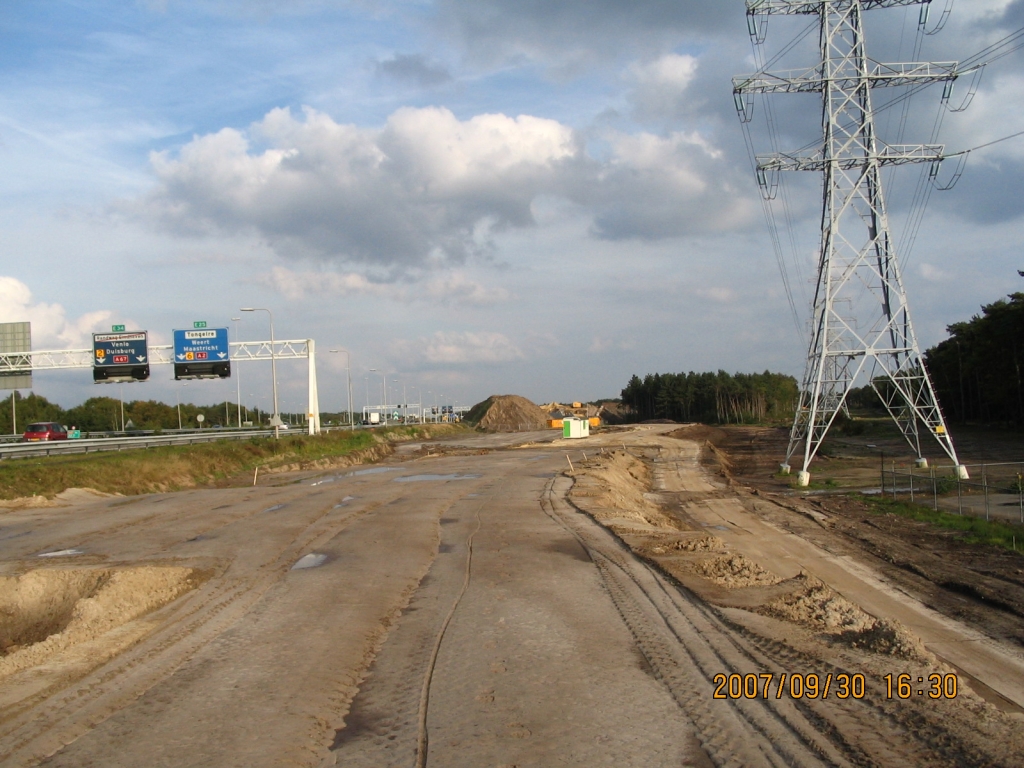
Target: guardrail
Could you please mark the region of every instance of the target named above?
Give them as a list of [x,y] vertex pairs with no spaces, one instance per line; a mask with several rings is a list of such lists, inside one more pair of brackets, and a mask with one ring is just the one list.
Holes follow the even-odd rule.
[[96,438],[9,444],[0,445],[0,460],[31,457],[109,451],[118,451],[170,445],[187,445],[212,442],[220,440],[237,440],[255,437],[272,437],[274,433],[273,429],[248,430],[211,430],[185,434],[170,434],[127,437]]

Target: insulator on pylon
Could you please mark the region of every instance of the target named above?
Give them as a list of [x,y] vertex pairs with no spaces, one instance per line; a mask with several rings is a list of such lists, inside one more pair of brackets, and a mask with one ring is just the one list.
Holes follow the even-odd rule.
[[743,93],[739,91],[734,91],[734,102],[741,122],[745,123],[749,123],[753,116],[753,100],[752,95]]
[[753,43],[757,45],[763,44],[766,38],[768,20],[768,16],[755,16],[754,11],[748,11],[747,17],[748,31]]
[[971,151],[967,151],[959,156],[956,168],[952,176],[948,182],[942,183],[938,182],[938,175],[942,162],[941,158],[930,165],[929,172],[929,178],[935,188],[941,191],[946,191],[952,189],[960,179],[965,169],[966,161]]
[[934,35],[941,31],[946,24],[951,13],[954,0],[947,0],[947,1],[939,20],[935,27],[930,30],[927,29],[927,24],[930,14],[930,4],[924,4],[921,9],[919,17],[919,29],[926,35]]
[[762,168],[758,168],[756,173],[759,186],[765,200],[774,200],[777,194],[778,186],[778,171],[775,169],[770,170]]
[[972,79],[966,95],[960,105],[956,107],[950,106],[949,102],[953,91],[954,80],[947,81],[943,91],[942,102],[950,112],[955,113],[965,111],[971,104],[978,90],[985,65],[982,65],[973,71]]

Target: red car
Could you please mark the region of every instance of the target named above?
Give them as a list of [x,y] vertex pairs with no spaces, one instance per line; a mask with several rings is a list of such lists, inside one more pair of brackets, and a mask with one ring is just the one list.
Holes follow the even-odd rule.
[[34,441],[43,441],[64,440],[68,439],[68,434],[66,428],[59,423],[51,422],[30,423],[23,436],[23,440],[27,442]]

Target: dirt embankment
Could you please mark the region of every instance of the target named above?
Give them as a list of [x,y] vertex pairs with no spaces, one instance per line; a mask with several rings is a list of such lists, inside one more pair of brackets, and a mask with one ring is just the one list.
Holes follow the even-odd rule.
[[[984,684],[959,672],[933,655],[916,635],[898,621],[874,617],[824,582],[802,571],[786,579],[773,571],[773,562],[761,562],[715,535],[715,525],[696,521],[703,518],[690,508],[702,504],[708,509],[739,504],[771,518],[771,522],[801,535],[814,527],[820,535],[816,541],[838,556],[848,553],[831,533],[831,514],[809,509],[802,511],[761,502],[733,476],[743,461],[726,450],[724,431],[706,430],[697,437],[717,442],[705,445],[706,478],[718,480],[704,485],[705,490],[694,490],[686,483],[670,492],[673,480],[663,467],[664,445],[631,449],[641,457],[603,453],[577,468],[576,485],[571,494],[573,503],[615,532],[635,553],[651,562],[713,607],[721,619],[750,637],[762,638],[777,659],[792,666],[792,659],[863,673],[869,681],[882,681],[887,673],[904,673],[926,681],[929,674],[960,675],[960,693],[954,700],[895,702],[885,699],[884,685],[870,693],[895,716],[912,717],[920,733],[936,733],[973,756],[968,764],[1015,765],[1024,741],[1017,733],[1020,709]],[[626,503],[624,512],[613,507],[619,498],[635,503],[642,498],[645,504],[638,518]],[[748,450],[757,445],[758,435],[741,434],[738,438]],[[845,738],[871,740],[871,731],[850,731]],[[744,537],[722,534],[738,546]],[[634,465],[646,465],[647,473]]]
[[[919,641],[897,622],[880,622],[837,594],[825,584],[804,573],[786,580],[740,552],[731,551],[720,538],[687,524],[685,518],[662,509],[651,492],[651,471],[646,461],[618,450],[597,455],[577,477],[572,499],[603,524],[615,531],[632,549],[710,601],[725,606],[738,607],[804,627],[832,640],[873,652],[922,660],[929,658]],[[722,472],[728,472],[728,456],[720,452],[715,461]]]
[[[752,506],[767,521],[841,555],[854,557],[881,573],[887,579],[937,611],[1024,650],[1024,552],[965,541],[961,533],[891,513],[881,513],[871,501],[856,493],[838,491],[815,497],[794,493],[787,479],[776,476],[780,456],[784,456],[788,439],[786,430],[757,427],[714,428],[695,426],[676,431],[673,436],[706,441],[702,459],[705,469],[741,491],[745,489],[775,503]],[[879,437],[840,438],[840,450],[816,463],[816,476],[832,479],[843,488],[871,475],[877,487]],[[969,431],[963,441],[965,454],[983,456],[984,438],[978,431]],[[995,458],[1013,456],[1015,449],[1010,435],[997,433],[993,441]],[[901,447],[895,438],[884,446],[893,452]],[[1024,446],[1018,438],[1016,456],[1024,456]],[[1024,528],[1020,540],[1024,551]]]
[[129,568],[46,568],[31,570],[17,577],[0,577],[0,678],[40,664],[56,655],[95,640],[168,603],[200,584],[207,577],[191,568],[144,566]]
[[[459,425],[439,424],[402,427],[370,431],[338,431],[314,436],[290,435],[279,440],[260,438],[177,447],[170,446],[119,452],[109,452],[6,461],[0,464],[0,509],[59,505],[80,500],[82,493],[133,495],[174,491],[204,486],[227,487],[251,483],[254,469],[258,467],[260,475],[309,470],[338,468],[379,461],[390,455],[396,443],[440,437],[460,429]],[[76,498],[63,498],[70,490],[78,493]]]
[[466,421],[486,431],[497,432],[535,431],[547,428],[547,416],[541,408],[527,399],[516,395],[493,395],[472,408],[466,416]]

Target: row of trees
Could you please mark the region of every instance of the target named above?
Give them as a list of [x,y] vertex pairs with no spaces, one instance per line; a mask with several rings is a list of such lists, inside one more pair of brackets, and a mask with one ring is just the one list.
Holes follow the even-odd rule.
[[[54,421],[86,431],[116,431],[121,429],[121,403],[118,399],[106,397],[90,398],[80,405],[67,410],[34,393],[26,396],[15,393],[0,402],[0,434],[13,434],[12,420],[16,412],[18,431],[22,432],[29,423],[40,421]],[[151,400],[124,402],[124,423],[128,429],[155,430],[177,429],[179,425],[179,407]],[[237,426],[237,406],[233,403],[223,403],[205,406],[182,403],[180,407],[181,427],[186,428],[198,428],[197,415],[204,415],[203,427],[224,426]],[[243,409],[242,418],[257,424],[268,421],[268,414],[261,411],[247,411]],[[281,418],[298,420],[295,415],[283,414]],[[12,396],[17,398],[12,413]]]
[[797,381],[791,376],[766,371],[760,374],[729,374],[723,371],[712,373],[647,374],[642,380],[635,374],[622,392],[622,404],[629,409],[638,420],[667,419],[675,421],[714,423],[747,423],[790,419],[795,409],[799,392]]
[[944,413],[951,421],[976,421],[988,423],[1010,423],[1024,427],[1024,293],[1015,293],[982,308],[982,313],[967,321],[948,326],[949,338],[925,352],[925,362]]
[[[924,352],[924,359],[944,415],[950,421],[1012,424],[1024,428],[1024,293],[1015,293],[981,308],[981,314],[947,327],[949,338]],[[721,371],[717,373],[650,374],[641,379],[634,375],[622,393],[622,402],[638,420],[659,419],[713,423],[759,422],[792,419],[799,392],[795,378],[773,373],[731,375]],[[847,397],[847,406],[853,411],[884,410],[882,403],[870,385],[851,390]],[[884,389],[890,385],[884,379],[875,382]]]

